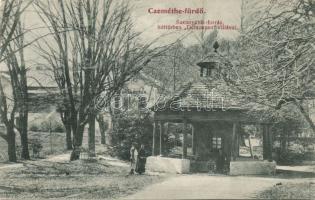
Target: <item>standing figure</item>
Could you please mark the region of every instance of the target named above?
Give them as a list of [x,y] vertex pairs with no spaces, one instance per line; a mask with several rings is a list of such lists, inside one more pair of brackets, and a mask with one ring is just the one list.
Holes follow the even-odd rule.
[[130,159],[131,169],[129,173],[130,175],[134,174],[136,168],[138,157],[138,152],[136,148],[136,144],[134,143],[132,143],[132,146],[130,150]]
[[144,144],[141,144],[141,145],[138,155],[138,160],[137,165],[136,172],[140,174],[140,175],[145,172],[146,157],[146,153],[144,148]]

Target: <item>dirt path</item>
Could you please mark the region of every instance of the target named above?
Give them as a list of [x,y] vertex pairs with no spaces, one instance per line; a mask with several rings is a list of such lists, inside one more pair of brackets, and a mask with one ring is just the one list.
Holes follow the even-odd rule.
[[[124,199],[247,199],[254,198],[256,194],[278,183],[295,182],[295,183],[300,182],[311,181],[315,182],[315,176],[312,176],[314,178],[309,178],[310,176],[303,176],[308,178],[302,178],[299,176],[293,176],[289,179],[284,175],[280,177],[279,176],[273,177],[261,177],[239,176],[218,176],[203,174],[195,174],[191,175],[186,175],[176,176],[168,179],[163,182],[156,184],[147,186],[144,190],[138,192],[130,196],[124,197]],[[314,166],[302,166],[294,167],[282,166],[278,168],[278,170],[302,172],[313,172]],[[128,167],[129,163],[110,157],[99,156],[99,159],[106,160],[108,164],[117,167]],[[38,161],[60,162],[69,162],[69,154],[62,154],[60,155],[51,156],[46,159]],[[7,164],[3,166],[0,166],[0,172],[4,172],[4,169],[23,167],[23,163],[18,163],[16,164]],[[32,162],[38,162],[36,161],[29,161]]]
[[308,172],[315,173],[315,165],[304,165],[300,166],[277,166],[277,170],[295,171],[298,172]]
[[258,177],[238,176],[234,177],[228,176],[210,176],[205,174],[201,175],[185,175],[172,178],[165,181],[161,183],[150,186],[139,192],[133,195],[123,198],[126,199],[247,199],[254,198],[257,193],[280,182],[294,181],[296,182],[300,181],[304,181],[307,179],[292,179],[294,180],[276,178],[268,177],[269,178],[262,177]]

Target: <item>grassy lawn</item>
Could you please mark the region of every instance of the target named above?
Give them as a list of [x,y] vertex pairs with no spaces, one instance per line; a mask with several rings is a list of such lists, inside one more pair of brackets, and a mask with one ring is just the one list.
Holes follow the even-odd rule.
[[257,198],[264,199],[314,199],[315,197],[315,183],[311,182],[306,182],[302,183],[285,183],[281,185],[276,185],[260,193],[257,197]]
[[[42,145],[43,147],[40,152],[40,157],[45,157],[48,155],[54,154],[58,154],[66,152],[66,148],[65,133],[53,132],[52,133],[46,132],[35,132],[29,131],[28,134],[29,139],[30,143],[34,139],[38,139]],[[7,145],[6,141],[1,138],[0,139],[0,162],[4,162],[8,160],[7,149]],[[20,141],[19,134],[16,134],[16,143],[19,147],[20,145]],[[30,154],[31,158],[33,156],[33,152],[30,144],[29,147]],[[20,158],[19,151],[19,149],[17,149],[17,155],[18,159]]]
[[108,164],[107,160],[83,161],[83,160],[71,162],[52,162],[45,160],[41,161],[32,161],[24,162],[24,167],[5,169],[1,169],[0,174],[0,199],[7,198],[18,199],[32,199],[61,198],[88,199],[113,199],[133,193],[151,184],[164,180],[166,176],[140,175],[127,176],[129,168],[125,166],[116,166]]

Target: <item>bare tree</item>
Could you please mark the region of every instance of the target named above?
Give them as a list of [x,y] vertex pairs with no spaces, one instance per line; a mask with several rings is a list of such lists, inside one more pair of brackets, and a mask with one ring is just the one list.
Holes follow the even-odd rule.
[[70,113],[71,125],[73,136],[73,151],[71,155],[71,160],[79,159],[83,136],[83,131],[86,124],[90,125],[88,127],[90,156],[95,156],[95,119],[99,108],[107,107],[113,96],[119,93],[124,84],[136,74],[149,62],[151,58],[158,55],[162,48],[150,48],[154,42],[142,45],[139,41],[139,34],[134,31],[129,12],[129,4],[125,1],[115,2],[111,0],[77,0],[64,2],[60,0],[57,5],[48,3],[44,4],[38,1],[39,14],[53,35],[53,43],[46,42],[44,47],[40,47],[43,57],[48,60],[55,73],[55,77],[58,83],[60,81],[65,85],[58,84],[66,102],[66,106]]
[[[2,2],[0,24],[0,59],[1,61],[5,60],[10,73],[10,84],[11,82],[13,101],[9,97],[10,94],[5,94],[0,75],[0,117],[6,128],[6,134],[0,132],[0,136],[6,140],[8,144],[8,151],[9,161],[16,162],[15,137],[15,115],[17,110],[19,109],[20,117],[22,123],[20,127],[21,141],[22,141],[23,149],[22,158],[29,159],[27,143],[27,106],[26,108],[27,91],[25,69],[23,51],[23,33],[20,21],[21,15],[29,4],[23,4],[21,0],[4,0]],[[17,51],[20,55],[20,65],[15,55]]]
[[9,44],[7,52],[9,54],[6,60],[7,66],[9,70],[10,77],[13,94],[13,100],[17,107],[18,117],[16,121],[16,127],[20,135],[22,151],[21,156],[22,159],[30,159],[28,147],[28,98],[27,75],[27,71],[24,56],[24,41],[23,28],[21,23],[19,21],[16,31],[16,39]]
[[[315,92],[314,84],[315,66],[314,61],[315,49],[314,45],[315,41],[315,6],[314,1],[308,0],[296,0],[292,1],[284,0],[277,0],[260,6],[260,9],[252,12],[250,16],[252,22],[246,22],[246,16],[242,16],[242,25],[241,36],[238,41],[234,45],[236,58],[229,56],[224,62],[233,72],[236,79],[227,81],[237,87],[236,91],[245,98],[250,100],[277,110],[287,103],[294,103],[315,134],[315,126],[304,107],[304,102],[309,98],[314,98]],[[232,64],[231,60],[235,61]]]

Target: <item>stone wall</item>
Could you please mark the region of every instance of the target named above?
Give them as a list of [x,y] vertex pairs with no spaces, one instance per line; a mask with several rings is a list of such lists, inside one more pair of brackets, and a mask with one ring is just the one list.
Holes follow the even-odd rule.
[[146,166],[146,170],[149,171],[155,172],[174,173],[182,174],[189,173],[190,171],[190,160],[186,159],[171,158],[156,156],[151,156],[147,158]]

